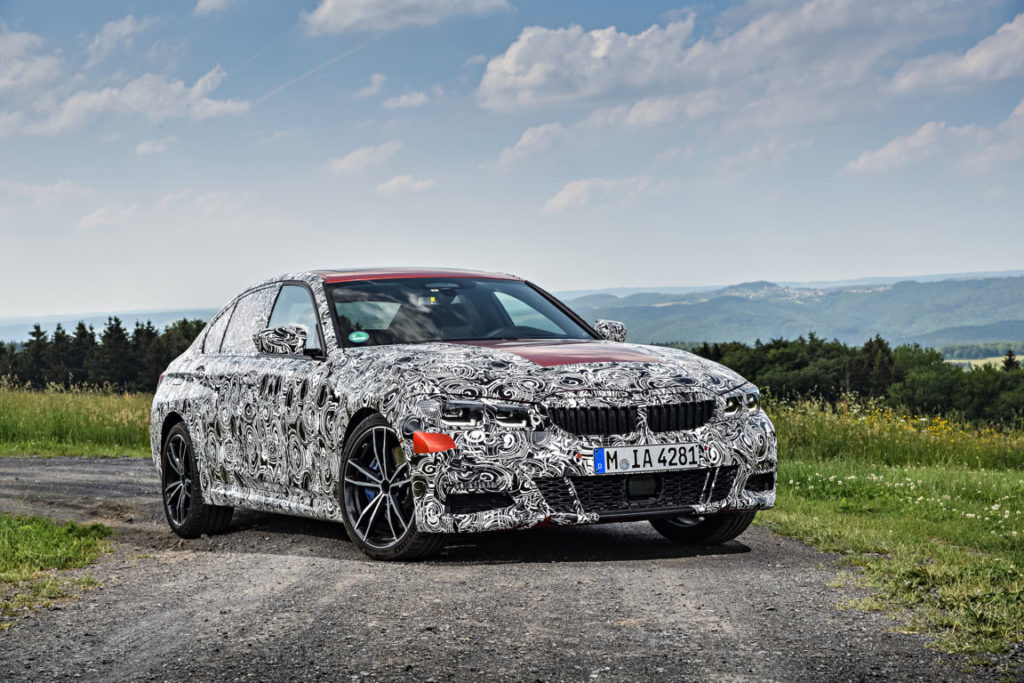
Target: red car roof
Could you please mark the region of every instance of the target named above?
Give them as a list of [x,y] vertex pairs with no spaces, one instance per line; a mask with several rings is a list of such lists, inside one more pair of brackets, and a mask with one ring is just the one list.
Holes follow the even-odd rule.
[[510,280],[521,280],[513,275],[476,271],[451,269],[405,268],[366,268],[368,269],[332,270],[319,270],[312,273],[321,276],[326,284],[359,280],[409,278],[480,278]]

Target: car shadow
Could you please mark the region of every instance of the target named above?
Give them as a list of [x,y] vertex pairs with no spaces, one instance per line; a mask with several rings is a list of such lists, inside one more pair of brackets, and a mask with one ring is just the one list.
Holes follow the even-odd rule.
[[[440,553],[426,562],[433,564],[478,565],[488,564],[628,561],[730,555],[748,553],[751,548],[739,541],[713,546],[681,546],[668,541],[645,522],[539,528],[517,531],[500,531],[453,535]],[[254,511],[237,511],[228,531],[207,541],[226,551],[309,556],[340,559],[364,559],[369,561],[348,538],[342,524]]]

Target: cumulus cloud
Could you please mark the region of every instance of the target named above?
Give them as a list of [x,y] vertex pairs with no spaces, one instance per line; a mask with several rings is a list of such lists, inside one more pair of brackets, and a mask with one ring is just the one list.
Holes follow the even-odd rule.
[[169,136],[159,140],[150,140],[144,141],[138,144],[135,149],[137,154],[142,155],[161,153],[165,151],[169,145],[173,144],[178,139],[174,136]]
[[193,13],[194,15],[199,16],[205,15],[224,10],[228,4],[228,0],[198,0],[194,8]]
[[427,103],[429,98],[425,92],[419,91],[415,91],[398,96],[386,99],[382,103],[384,108],[388,109],[409,108],[421,106]]
[[357,98],[364,98],[373,96],[379,94],[383,85],[387,81],[387,76],[382,73],[376,73],[371,76],[369,85],[366,86],[358,90],[354,95]]
[[690,14],[685,20],[669,23],[663,28],[655,25],[636,35],[620,32],[614,27],[586,31],[579,25],[556,29],[535,26],[524,28],[516,41],[501,55],[490,60],[478,88],[478,96],[482,105],[492,109],[504,109],[585,98],[603,94],[616,87],[643,87],[677,78],[679,65],[685,56],[685,47],[694,27],[694,15]]
[[643,98],[630,105],[600,108],[573,124],[567,126],[560,123],[549,123],[530,128],[523,132],[516,144],[501,151],[498,161],[499,165],[506,166],[540,155],[564,145],[598,139],[595,135],[600,129],[612,127],[641,128],[661,125],[681,120],[692,119],[720,110],[723,106],[716,90],[706,90],[685,95]]
[[91,195],[93,190],[69,180],[63,179],[51,185],[39,184],[30,184],[0,180],[0,190],[13,197],[27,199],[38,209],[55,208],[61,204],[70,200],[81,198]]
[[463,14],[482,14],[510,8],[507,0],[322,0],[319,6],[311,12],[303,15],[303,23],[310,34],[334,34],[352,31],[389,31],[410,25],[433,25],[444,19]]
[[136,20],[132,14],[129,14],[122,19],[106,23],[94,37],[88,48],[88,57],[87,66],[94,65],[119,48],[130,46],[135,36],[153,24],[153,19]]
[[899,69],[893,79],[892,86],[897,91],[910,91],[932,89],[950,89],[970,84],[1008,79],[1024,75],[1024,12],[1011,22],[1003,25],[992,35],[984,39],[964,53],[943,53],[912,60]]
[[666,185],[647,176],[639,176],[619,179],[590,178],[572,181],[566,184],[557,194],[547,201],[543,208],[543,213],[558,213],[575,208],[581,208],[594,205],[601,206],[628,201],[641,195],[664,189]]
[[[925,42],[959,31],[972,16],[970,4],[943,0],[919,0],[911,4],[883,0],[773,0],[769,2],[752,1],[719,14],[716,24],[698,38],[694,34],[694,12],[688,11],[670,22],[632,34],[612,26],[588,31],[575,25],[564,28],[526,27],[504,53],[490,59],[476,91],[479,104],[486,109],[505,111],[612,98],[670,97],[714,90],[728,113],[723,123],[770,128],[831,118],[871,101],[869,95],[892,76],[892,64],[908,51]],[[652,116],[666,116],[652,109]]]
[[865,172],[889,170],[926,159],[934,154],[941,146],[947,136],[963,130],[949,126],[944,122],[928,122],[911,134],[897,137],[878,149],[862,153],[858,158],[847,165],[847,170],[855,172]]
[[379,196],[384,197],[390,197],[398,194],[410,192],[418,193],[424,191],[433,187],[436,182],[432,179],[417,179],[411,175],[399,175],[377,185],[376,190]]
[[10,112],[6,120],[0,115],[0,135],[19,133],[42,135],[54,135],[79,126],[98,115],[108,113],[142,116],[155,123],[174,118],[201,120],[244,113],[250,106],[249,101],[229,99],[219,100],[207,97],[220,83],[227,74],[218,66],[189,86],[180,80],[173,80],[161,75],[146,74],[120,87],[109,86],[101,90],[79,90],[40,113],[34,110]]
[[61,60],[55,56],[38,54],[44,40],[36,34],[20,32],[10,32],[0,23],[0,94],[16,91],[26,90],[51,81],[59,75],[61,68]]
[[372,167],[380,166],[400,151],[403,145],[400,141],[394,140],[375,146],[366,146],[355,150],[341,157],[331,159],[328,163],[328,168],[335,174],[352,174],[360,172]]

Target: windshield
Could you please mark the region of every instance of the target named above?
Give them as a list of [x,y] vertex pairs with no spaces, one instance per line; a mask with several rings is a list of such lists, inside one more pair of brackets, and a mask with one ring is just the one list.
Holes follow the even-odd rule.
[[327,293],[340,330],[342,345],[357,346],[444,341],[519,339],[594,339],[592,335],[538,291],[523,281],[476,278],[455,278],[444,280],[424,278],[356,281],[327,285]]

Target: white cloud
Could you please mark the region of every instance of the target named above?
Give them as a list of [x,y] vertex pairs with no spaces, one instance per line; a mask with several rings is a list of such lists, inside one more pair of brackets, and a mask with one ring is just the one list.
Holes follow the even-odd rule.
[[65,202],[91,195],[93,190],[69,180],[63,179],[51,185],[36,185],[0,180],[0,189],[10,196],[27,199],[38,209],[54,208]]
[[468,57],[465,61],[464,59],[463,65],[467,67],[486,63],[489,60],[485,54],[478,54]]
[[980,130],[972,126],[957,127],[948,125],[944,122],[928,122],[913,133],[895,138],[879,149],[865,152],[847,165],[847,170],[855,172],[867,172],[891,170],[912,163],[927,159],[943,148],[950,138],[979,135]]
[[0,117],[0,135],[19,133],[42,135],[54,135],[79,126],[96,116],[106,113],[140,115],[155,123],[174,118],[198,120],[244,113],[251,106],[248,101],[231,99],[217,100],[207,97],[225,77],[225,72],[218,66],[189,86],[179,80],[170,80],[163,75],[146,74],[120,87],[110,86],[98,91],[79,90],[40,113],[35,110],[10,112],[6,120]]
[[224,10],[228,4],[228,0],[198,0],[193,11],[193,15],[200,16]]
[[369,85],[366,86],[358,90],[354,95],[357,98],[364,98],[373,96],[378,94],[387,79],[386,75],[382,73],[376,73],[371,76]]
[[333,34],[351,31],[388,31],[410,25],[433,25],[444,19],[463,14],[482,14],[510,8],[507,0],[321,0],[320,5],[310,13],[303,15],[303,22],[310,34]]
[[436,182],[432,179],[417,179],[410,175],[399,175],[377,185],[376,190],[379,196],[384,197],[390,197],[400,193],[413,192],[421,192],[433,187]]
[[0,22],[0,94],[15,91],[26,90],[51,81],[59,75],[61,68],[61,60],[55,56],[37,54],[43,43],[43,39],[38,35],[18,32],[8,32]]
[[139,143],[136,147],[136,154],[143,155],[161,153],[165,151],[169,145],[173,144],[178,139],[174,136],[169,136],[159,140],[149,140]]
[[721,165],[727,171],[735,173],[745,173],[767,165],[776,169],[780,169],[793,153],[810,147],[813,143],[813,139],[791,140],[783,140],[776,137],[756,142],[753,146],[742,152],[726,156],[722,160]]
[[641,195],[663,190],[667,187],[666,183],[655,180],[647,176],[639,176],[620,179],[591,178],[572,181],[566,184],[557,194],[547,201],[543,208],[543,213],[558,213],[574,208],[581,208],[592,205],[600,207],[631,200]]
[[427,103],[428,99],[427,94],[421,91],[417,91],[386,99],[382,104],[385,109],[408,108],[421,106]]
[[1024,75],[1024,12],[1011,22],[1003,25],[992,35],[984,39],[963,54],[947,53],[933,55],[909,61],[894,76],[892,85],[896,91],[909,91],[929,89],[948,89],[970,84],[1008,79]]
[[834,118],[873,106],[879,87],[891,79],[893,64],[920,44],[960,33],[968,20],[975,19],[976,4],[950,0],[917,0],[908,3],[883,0],[753,0],[720,13],[700,37],[693,36],[694,12],[686,11],[680,19],[633,34],[611,26],[588,31],[575,25],[566,28],[526,27],[506,51],[490,60],[475,93],[481,107],[502,111],[625,97],[649,99],[651,119],[665,119],[673,114],[661,109],[673,103],[672,97],[713,92],[723,127],[775,128]]
[[643,98],[630,105],[622,105],[597,109],[581,120],[568,126],[558,123],[544,124],[527,129],[514,146],[502,150],[498,160],[499,165],[507,166],[545,153],[563,145],[582,142],[591,142],[601,139],[595,134],[601,129],[610,127],[643,128],[668,124],[680,120],[693,119],[718,111],[722,106],[718,92],[714,90],[706,90],[685,95]]
[[116,203],[101,207],[81,217],[77,225],[78,229],[87,231],[91,231],[116,224],[122,222],[134,214],[138,205],[126,205],[119,203]]
[[693,31],[694,17],[691,13],[685,20],[667,24],[664,28],[655,25],[636,35],[616,31],[615,26],[586,32],[579,24],[561,29],[550,29],[536,26],[524,28],[516,41],[501,55],[490,60],[478,88],[478,96],[482,105],[493,110],[586,98],[600,95],[618,87],[638,88],[679,78],[678,67],[685,55],[685,46]]
[[119,48],[130,46],[135,36],[154,23],[152,19],[136,20],[132,14],[129,14],[122,19],[106,23],[94,37],[88,48],[88,59],[87,66],[94,65]]
[[333,174],[348,174],[357,173],[372,167],[380,166],[400,151],[404,145],[399,141],[395,140],[376,146],[366,146],[355,150],[341,157],[331,159],[328,163],[328,167]]

